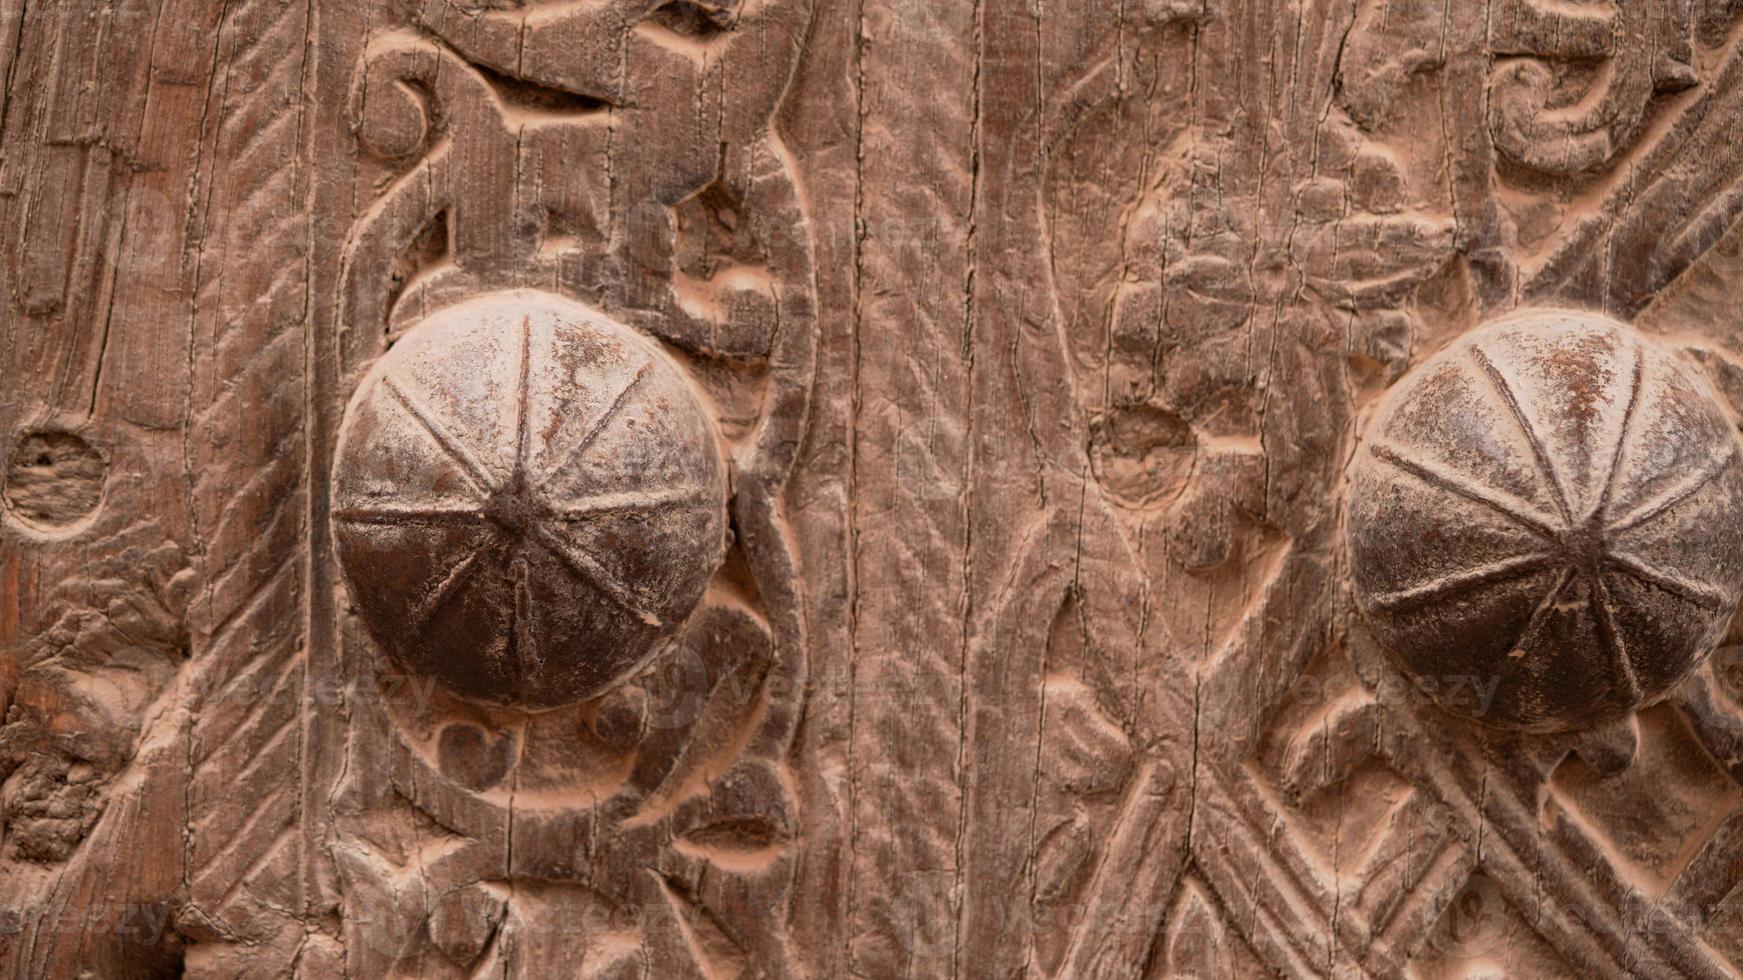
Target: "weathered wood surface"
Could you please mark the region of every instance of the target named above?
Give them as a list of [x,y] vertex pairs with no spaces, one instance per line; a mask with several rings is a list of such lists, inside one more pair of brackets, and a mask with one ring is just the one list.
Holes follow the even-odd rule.
[[[1722,420],[1698,445],[1733,454],[1743,389],[1743,13],[1732,0],[1090,0],[380,0],[0,0],[0,969],[12,976],[1727,977],[1743,971],[1743,646],[1705,647],[1736,604],[1734,480],[1641,581],[1663,593],[1580,627],[1613,659],[1675,652],[1631,689],[1605,666],[1534,735],[1506,723],[1541,707],[1445,643],[1412,660],[1409,617],[1382,621],[1375,604],[1477,586],[1535,560],[1470,554],[1470,537],[1408,553],[1479,573],[1377,591],[1353,579],[1346,497],[1389,492],[1399,467],[1357,481],[1399,380],[1501,316],[1535,306],[1601,313],[1675,375],[1690,408],[1639,417]],[[560,348],[630,335],[665,383],[689,385],[724,464],[680,515],[650,486],[637,440],[672,402],[631,397],[640,360],[587,373]],[[368,398],[444,310],[478,298],[508,329],[495,347],[401,374],[395,446],[353,480],[345,452],[376,452]],[[1573,457],[1532,443],[1579,406],[1527,403],[1522,429],[1477,428],[1552,483]],[[557,630],[635,638],[546,691],[538,639]],[[524,476],[565,453],[582,456],[565,514],[612,507],[615,523],[552,523]],[[531,352],[537,296],[582,306],[604,326]],[[1666,513],[1685,499],[1616,462],[1635,513]],[[449,627],[441,614],[503,623],[474,663]],[[1628,382],[1603,374],[1592,411],[1632,419]],[[695,516],[695,547],[661,549],[657,522]],[[1461,629],[1471,610],[1454,594],[1434,622]],[[1621,422],[1615,453],[1651,457]]]

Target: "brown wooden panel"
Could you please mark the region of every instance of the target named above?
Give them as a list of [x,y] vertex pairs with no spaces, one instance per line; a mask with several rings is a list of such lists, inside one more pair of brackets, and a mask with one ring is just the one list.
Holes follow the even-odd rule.
[[1095,2],[852,0],[0,0],[0,963],[12,976],[1211,977],[1734,976],[1743,966],[1738,606],[1743,559],[1739,18],[1731,0],[1282,0]]

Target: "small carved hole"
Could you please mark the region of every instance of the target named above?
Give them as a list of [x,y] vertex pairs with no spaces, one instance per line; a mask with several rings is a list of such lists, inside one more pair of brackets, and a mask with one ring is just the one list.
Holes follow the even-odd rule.
[[80,437],[64,431],[35,431],[24,434],[15,444],[6,469],[3,495],[6,509],[19,522],[40,530],[61,530],[77,524],[93,513],[101,502],[107,467],[100,454]]
[[647,19],[682,36],[705,40],[730,30],[734,14],[724,6],[692,2],[688,0],[673,0],[656,9]]
[[1180,494],[1191,472],[1197,441],[1191,426],[1178,415],[1148,403],[1115,408],[1092,425],[1090,447],[1092,466],[1098,481],[1121,502],[1135,507],[1172,499]]

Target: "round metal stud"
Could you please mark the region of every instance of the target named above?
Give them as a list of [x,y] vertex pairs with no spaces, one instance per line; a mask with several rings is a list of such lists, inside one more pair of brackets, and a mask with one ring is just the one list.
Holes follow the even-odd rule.
[[1723,634],[1743,590],[1743,471],[1736,434],[1703,382],[1678,359],[1616,321],[1586,312],[1538,311],[1509,316],[1468,336],[1415,369],[1386,396],[1358,449],[1350,474],[1347,536],[1356,601],[1378,638],[1408,675],[1449,710],[1501,727],[1550,732],[1595,727],[1661,698],[1698,666]]
[[712,419],[674,364],[653,342],[597,312],[549,294],[520,291],[492,294],[442,311],[422,322],[379,360],[352,399],[340,436],[333,491],[337,551],[358,610],[377,642],[401,665],[471,700],[530,709],[552,708],[597,696],[639,669],[695,607],[724,555],[726,480]]

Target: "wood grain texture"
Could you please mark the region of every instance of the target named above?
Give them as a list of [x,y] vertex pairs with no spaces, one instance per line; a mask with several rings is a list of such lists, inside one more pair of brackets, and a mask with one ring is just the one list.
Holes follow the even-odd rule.
[[202,558],[202,593],[194,608],[194,666],[202,682],[189,733],[187,920],[203,970],[285,971],[301,944],[305,886],[300,855],[312,823],[302,818],[305,697],[304,640],[306,556],[306,327],[310,239],[306,204],[309,170],[304,160],[310,102],[305,62],[312,11],[308,4],[265,1],[231,6],[218,32],[219,79],[208,125],[211,181],[205,188],[189,359],[194,371],[188,456],[193,519]]
[[[0,0],[0,971],[16,977],[1727,977],[1743,971],[1743,686],[1728,532],[1743,385],[1740,10],[1732,0],[1105,0],[374,0]],[[479,498],[495,536],[537,533],[561,562],[561,590],[525,552],[472,539],[443,506],[580,438],[557,515],[532,492]],[[641,543],[679,531],[649,476],[672,447],[652,431],[676,400],[711,481],[695,546],[651,554]],[[1614,343],[1471,350],[1485,325],[1532,307],[1603,323]],[[678,580],[650,648],[594,650],[594,614]],[[665,386],[627,399],[595,370],[626,336]],[[1497,723],[1539,712],[1548,674],[1608,657],[1628,675],[1584,668],[1545,732]],[[611,327],[557,335],[523,363],[499,359],[553,307]],[[381,637],[382,623],[452,600],[459,627]],[[1545,540],[1609,592],[1536,581]],[[1489,628],[1520,638],[1493,670],[1467,648]],[[479,687],[474,672],[501,645],[522,673]],[[1366,519],[1416,492],[1408,535]],[[425,343],[447,320],[488,309],[449,349]],[[546,691],[535,680],[555,646],[575,684]],[[443,388],[369,400],[389,372]],[[359,514],[382,561],[353,561]],[[1614,503],[1602,549],[1577,532]]]

